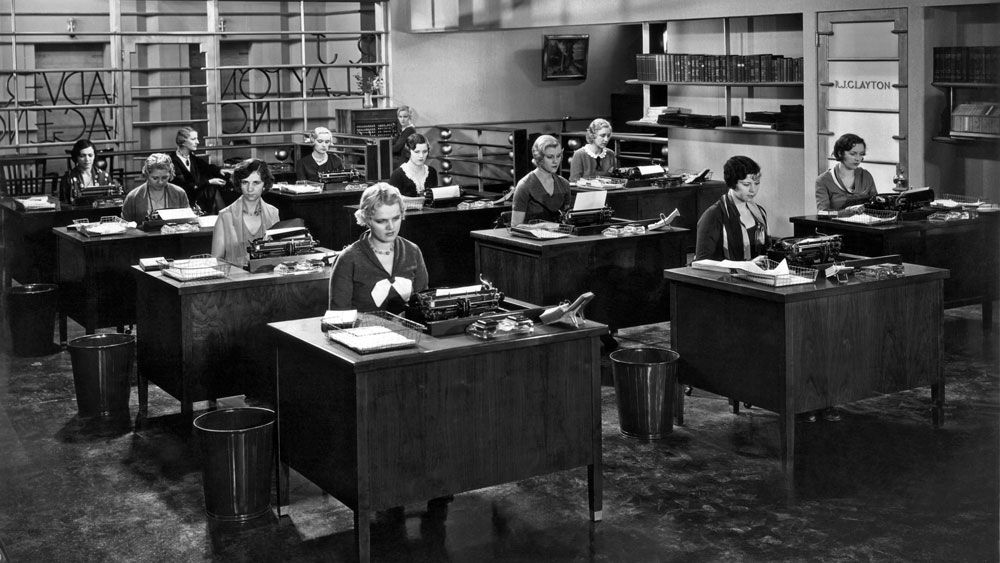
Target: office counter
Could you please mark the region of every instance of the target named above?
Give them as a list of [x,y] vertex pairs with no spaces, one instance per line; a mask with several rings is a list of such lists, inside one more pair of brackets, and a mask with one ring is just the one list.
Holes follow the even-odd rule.
[[90,206],[75,206],[58,202],[54,210],[27,211],[18,209],[13,198],[0,198],[0,230],[3,238],[2,253],[3,277],[1,290],[10,288],[12,278],[23,284],[38,282],[52,283],[56,281],[56,241],[52,231],[53,227],[62,227],[72,224],[74,219],[87,219],[98,222],[102,216],[120,216],[121,208],[117,206],[113,207],[97,208]]
[[669,320],[670,303],[667,284],[662,275],[663,269],[683,266],[686,262],[685,246],[689,230],[680,228],[672,228],[665,231],[652,231],[636,236],[609,238],[601,235],[575,236],[557,239],[537,240],[512,235],[505,229],[474,231],[470,234],[475,242],[475,261],[477,270],[508,296],[534,303],[555,304],[563,300],[572,300],[584,292],[591,291],[596,295],[585,311],[587,317],[609,325],[614,329]]
[[1000,215],[983,213],[976,219],[937,223],[925,220],[899,222],[883,225],[862,225],[814,216],[791,217],[795,236],[811,235],[818,231],[827,234],[839,234],[843,236],[843,251],[871,257],[897,253],[907,262],[951,270],[951,276],[944,283],[944,306],[948,308],[981,303],[984,328],[988,328],[992,320],[992,303],[1000,297]]
[[67,318],[72,318],[83,326],[88,335],[103,327],[120,327],[135,323],[135,305],[136,285],[130,268],[138,263],[140,258],[164,257],[169,259],[186,258],[211,251],[213,229],[209,228],[189,233],[167,234],[131,229],[119,235],[89,237],[62,226],[52,229],[57,242],[57,280],[59,284],[60,300],[59,315],[60,341],[65,343],[67,338]]
[[[476,268],[474,256],[475,246],[469,233],[476,230],[492,228],[501,213],[510,210],[509,204],[476,209],[460,210],[455,207],[444,207],[440,208],[426,207],[420,210],[407,211],[399,234],[421,248],[428,271],[430,287],[449,287],[462,286],[478,283],[480,271]],[[360,206],[352,205],[345,208],[343,216],[351,221],[352,242],[358,239],[365,228],[358,225],[353,218],[353,213]]]
[[327,341],[317,317],[270,324],[269,337],[277,341],[276,377],[280,460],[355,511],[354,525],[360,561],[369,561],[369,527],[374,511],[586,465],[591,520],[600,521],[602,509],[600,375],[600,337],[608,328],[590,321],[579,328],[536,325],[534,335],[484,342],[463,334],[438,338],[424,335],[416,348],[362,355]]
[[136,286],[135,297],[139,394],[139,420],[146,418],[148,401],[147,387],[150,381],[180,401],[182,412],[191,417],[192,402],[252,392],[268,398],[273,389],[272,376],[274,372],[273,336],[265,329],[268,322],[321,315],[326,311],[330,268],[308,274],[284,276],[269,273],[251,274],[234,266],[226,279],[182,282],[166,277],[160,271],[144,272],[136,265],[132,270]]
[[[795,415],[877,395],[930,385],[935,426],[941,422],[944,399],[944,377],[941,367],[942,341],[942,285],[949,272],[936,268],[906,264],[903,278],[864,283],[851,278],[845,285],[820,279],[815,283],[776,288],[732,278],[728,275],[690,268],[668,269],[663,274],[670,282],[672,347],[680,354],[679,384],[690,385],[780,414],[781,456],[790,490],[794,471]],[[683,393],[678,392],[678,422],[683,424]]]

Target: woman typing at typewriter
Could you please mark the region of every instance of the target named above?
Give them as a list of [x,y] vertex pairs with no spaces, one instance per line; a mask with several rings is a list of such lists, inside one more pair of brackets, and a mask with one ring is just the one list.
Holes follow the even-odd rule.
[[174,175],[174,167],[169,156],[162,153],[152,153],[145,161],[141,172],[146,181],[126,195],[122,208],[122,217],[128,221],[142,222],[150,218],[155,211],[162,209],[171,209],[189,207],[190,203],[184,190],[170,182]]
[[421,250],[412,242],[398,235],[404,216],[404,206],[398,189],[386,183],[378,183],[369,187],[362,193],[360,207],[355,213],[357,224],[368,228],[357,241],[348,246],[337,258],[331,275],[329,287],[329,310],[355,309],[360,312],[384,310],[397,314],[403,311],[412,294],[427,289],[428,276]]
[[170,155],[175,169],[174,183],[184,189],[194,207],[206,214],[215,215],[226,203],[224,196],[227,190],[227,181],[221,168],[202,159],[194,154],[200,144],[199,133],[191,127],[183,127],[177,131],[175,139],[177,150]]
[[707,209],[698,220],[697,227],[695,260],[707,259],[745,261],[766,253],[767,233],[767,216],[765,210],[754,202],[761,180],[761,170],[756,162],[745,156],[733,156],[724,163],[724,178],[729,190],[715,203]]
[[536,220],[559,222],[561,212],[571,208],[572,196],[569,182],[558,174],[562,159],[562,149],[559,141],[550,135],[540,135],[532,145],[532,156],[537,168],[520,179],[514,190],[511,220],[511,227]]
[[328,128],[320,126],[310,132],[310,138],[313,146],[311,153],[295,161],[295,174],[297,180],[321,183],[320,174],[337,172],[343,170],[343,162],[337,155],[328,152],[334,140],[332,133]]
[[263,201],[261,195],[273,185],[273,179],[267,165],[259,159],[247,159],[238,164],[234,170],[233,177],[234,183],[240,186],[241,196],[232,204],[221,210],[214,229],[212,245],[212,255],[228,262],[240,265],[246,264],[249,259],[247,247],[250,242],[264,237],[266,230],[279,221],[279,213],[277,208]]
[[423,196],[425,189],[439,186],[437,171],[425,163],[429,153],[429,142],[422,134],[414,133],[407,138],[404,151],[407,160],[393,171],[387,183],[398,189],[403,196],[418,197]]
[[61,201],[72,203],[80,192],[80,190],[93,187],[114,186],[114,195],[122,195],[121,187],[113,181],[108,172],[95,167],[96,150],[94,145],[89,139],[79,139],[72,147],[70,154],[74,166],[61,179],[59,192]]
[[[856,202],[875,197],[878,193],[872,175],[860,166],[866,156],[866,142],[860,137],[852,133],[841,135],[834,144],[833,155],[837,163],[817,178],[815,185],[816,208],[821,211],[845,209],[850,202]],[[850,207],[862,207],[859,205]]]
[[602,174],[606,175],[617,166],[616,154],[607,147],[612,135],[612,129],[610,124],[606,119],[599,118],[592,121],[586,131],[586,138],[587,144],[574,152],[571,159],[569,181],[574,183],[581,178],[591,178]]

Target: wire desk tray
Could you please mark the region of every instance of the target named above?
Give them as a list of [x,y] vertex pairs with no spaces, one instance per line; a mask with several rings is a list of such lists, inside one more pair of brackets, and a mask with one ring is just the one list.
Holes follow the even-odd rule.
[[[787,266],[788,270],[787,274],[756,273],[738,269],[733,269],[731,275],[736,278],[774,287],[779,287],[802,284],[814,283],[818,273],[816,269],[794,266]],[[769,271],[775,269],[780,263],[768,258],[763,258],[754,261],[762,268]]]
[[188,259],[171,261],[165,260],[159,262],[163,275],[182,282],[227,278],[231,264],[227,263],[209,255],[196,255]]
[[870,225],[884,224],[895,222],[898,218],[898,212],[890,210],[873,210],[867,209],[863,212],[850,215],[836,217],[834,220],[857,224]]
[[332,328],[326,332],[328,340],[344,346],[358,353],[363,354],[408,348],[417,346],[426,327],[420,324],[384,311],[375,311],[359,314],[352,327],[342,328]]

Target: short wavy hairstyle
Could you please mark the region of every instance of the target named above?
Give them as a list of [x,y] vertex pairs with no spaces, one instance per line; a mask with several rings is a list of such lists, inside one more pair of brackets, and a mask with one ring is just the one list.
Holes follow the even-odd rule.
[[357,224],[361,226],[368,226],[370,220],[378,206],[389,206],[396,205],[399,207],[401,216],[405,219],[405,207],[399,190],[395,187],[385,182],[379,182],[365,189],[361,196],[359,209],[354,213]]
[[531,149],[533,161],[537,165],[541,162],[545,150],[551,147],[555,147],[561,149],[561,145],[557,139],[551,135],[546,134],[538,137],[534,142]]
[[837,161],[843,161],[845,153],[849,151],[857,144],[862,144],[867,148],[866,142],[858,135],[851,133],[847,133],[838,138],[834,144],[832,155]]
[[70,152],[72,162],[74,166],[78,163],[78,159],[83,150],[90,148],[95,149],[95,158],[96,156],[96,149],[94,143],[87,139],[79,139],[73,145]]
[[410,156],[410,152],[415,149],[418,144],[426,144],[430,149],[430,144],[428,140],[424,135],[417,133],[413,133],[407,137],[404,148],[402,152],[403,157],[408,160]]
[[175,138],[175,143],[178,147],[182,146],[185,141],[190,137],[191,133],[197,132],[194,128],[190,127],[181,127],[177,132]]
[[597,118],[592,121],[587,128],[585,136],[587,143],[593,143],[598,133],[605,128],[612,130],[610,122],[602,118]]
[[171,181],[176,173],[174,166],[171,159],[167,154],[161,153],[151,153],[146,159],[142,167],[141,174],[148,180],[149,175],[156,170],[164,170],[169,172]]
[[726,161],[724,165],[724,179],[727,186],[733,189],[739,181],[743,180],[749,175],[757,174],[761,172],[760,166],[753,160],[746,156],[733,156]]
[[273,186],[274,182],[273,177],[267,164],[259,159],[246,159],[237,164],[234,169],[232,177],[235,187],[240,189],[243,180],[247,178],[254,173],[258,173],[264,185],[264,190],[267,191]]
[[332,131],[328,128],[324,126],[318,126],[309,132],[310,141],[314,142],[318,137],[320,135],[326,133],[331,135],[331,139],[333,136]]

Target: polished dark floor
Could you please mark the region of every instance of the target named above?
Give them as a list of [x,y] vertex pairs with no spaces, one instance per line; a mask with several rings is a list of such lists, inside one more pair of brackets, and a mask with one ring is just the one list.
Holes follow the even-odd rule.
[[[593,525],[587,520],[585,471],[568,471],[457,495],[445,511],[429,513],[424,505],[407,506],[405,521],[377,521],[372,528],[374,559],[384,561],[998,561],[999,405],[997,329],[983,337],[978,308],[948,310],[945,320],[946,425],[931,427],[929,388],[874,398],[842,406],[842,422],[799,423],[797,430],[796,498],[790,505],[782,493],[777,415],[754,408],[733,416],[724,399],[698,391],[688,401],[687,424],[659,443],[647,443],[620,436],[613,387],[603,389],[604,521]],[[293,473],[291,503],[284,517],[266,517],[246,525],[218,524],[205,516],[197,445],[178,427],[178,403],[154,387],[151,391],[151,424],[140,431],[95,426],[78,418],[68,352],[36,358],[11,358],[6,322],[0,366],[0,536],[14,562],[127,561],[351,561],[354,555],[351,511]],[[624,346],[667,345],[670,325],[655,325],[621,332]]]

